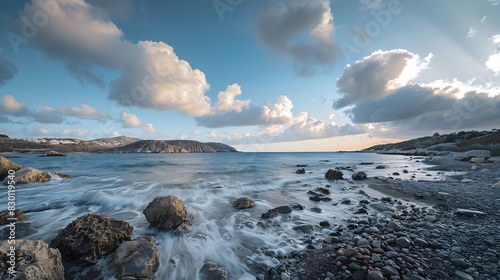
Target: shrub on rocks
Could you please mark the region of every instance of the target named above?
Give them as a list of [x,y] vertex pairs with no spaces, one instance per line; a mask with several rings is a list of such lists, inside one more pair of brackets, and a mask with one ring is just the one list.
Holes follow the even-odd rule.
[[[64,280],[64,268],[61,261],[61,255],[58,249],[49,248],[48,244],[41,240],[16,240],[16,271],[17,271],[15,279],[37,279]],[[7,241],[0,243],[0,266],[4,268],[11,266],[6,262],[11,259],[7,255],[12,245]],[[8,279],[7,274],[3,274],[2,279]]]
[[109,265],[110,269],[117,279],[142,279],[140,280],[152,279],[158,269],[160,262],[159,253],[155,244],[155,237],[147,236],[139,236],[133,240],[123,242],[116,250]]
[[143,212],[148,222],[153,226],[161,230],[167,230],[174,229],[178,226],[183,222],[187,215],[186,209],[184,204],[181,200],[174,196],[158,196],[151,202],[148,205]]
[[87,214],[78,218],[59,232],[59,233],[50,243],[50,247],[59,249],[63,258],[65,259],[81,261],[85,263],[95,264],[100,259],[117,248],[122,242],[130,240],[133,228],[128,222],[113,219],[103,214]]

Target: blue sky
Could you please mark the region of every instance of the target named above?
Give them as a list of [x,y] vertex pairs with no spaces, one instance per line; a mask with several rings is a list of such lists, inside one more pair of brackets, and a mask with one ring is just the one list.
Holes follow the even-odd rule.
[[224,142],[246,151],[307,151],[354,150],[374,144],[443,132],[473,129],[491,129],[500,123],[500,37],[499,0],[470,1],[348,0],[295,0],[137,1],[28,0],[1,2],[0,51],[0,132],[16,138],[69,137],[91,139],[124,135],[148,139],[187,139]]

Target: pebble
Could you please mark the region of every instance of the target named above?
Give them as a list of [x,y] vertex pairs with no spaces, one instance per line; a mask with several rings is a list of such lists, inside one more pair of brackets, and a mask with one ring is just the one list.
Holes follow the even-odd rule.
[[411,241],[407,238],[405,237],[401,237],[397,239],[396,238],[396,243],[400,246],[405,248],[410,246],[411,245]]
[[399,222],[392,221],[388,223],[387,227],[396,231],[400,231],[404,229],[403,228]]
[[380,271],[376,270],[373,270],[369,272],[368,275],[367,279],[370,280],[384,280],[384,277]]
[[382,272],[386,275],[390,277],[393,276],[399,276],[399,272],[394,268],[391,266],[386,266],[382,267]]
[[455,273],[461,280],[474,280],[474,278],[470,275],[466,273],[459,270],[456,270]]

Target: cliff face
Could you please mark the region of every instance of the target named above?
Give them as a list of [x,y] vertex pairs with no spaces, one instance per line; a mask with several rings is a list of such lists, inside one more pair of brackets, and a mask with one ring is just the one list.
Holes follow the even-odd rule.
[[219,143],[204,143],[188,140],[172,140],[168,141],[156,140],[141,140],[127,145],[109,150],[108,152],[121,153],[193,153],[216,152],[236,152],[236,149],[227,145]]

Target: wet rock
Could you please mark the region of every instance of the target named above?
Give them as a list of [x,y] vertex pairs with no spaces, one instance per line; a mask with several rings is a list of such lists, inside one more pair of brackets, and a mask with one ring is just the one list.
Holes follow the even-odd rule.
[[278,211],[274,209],[271,209],[261,215],[261,218],[266,219],[273,218],[279,216],[279,212]]
[[331,194],[331,190],[329,189],[324,188],[320,187],[315,190],[325,195],[327,195]]
[[[15,224],[15,230],[14,230],[16,238],[19,239],[37,232],[37,229],[33,227],[31,222],[25,222],[27,223],[21,222],[19,222]],[[7,226],[3,231],[3,238],[6,239],[10,236],[11,231],[10,226]]]
[[406,174],[410,173],[409,172],[409,171],[405,169],[404,168],[402,172]]
[[341,204],[345,204],[348,205],[352,203],[353,202],[349,199],[346,199],[342,201]]
[[78,218],[59,232],[59,233],[50,243],[50,247],[59,249],[63,258],[70,260],[78,260],[87,263],[95,264],[98,260],[114,250],[124,241],[130,241],[133,228],[128,222],[113,219],[103,214],[87,214]]
[[467,273],[460,271],[461,270],[456,270],[455,273],[461,280],[474,280],[474,278],[472,276]]
[[470,159],[470,162],[473,163],[483,163],[487,160],[485,158],[479,157],[474,157]]
[[158,196],[151,202],[150,202],[143,212],[148,222],[153,226],[159,229],[163,230],[167,230],[174,229],[182,223],[186,217],[187,213],[184,204],[181,200],[174,196]]
[[320,208],[316,207],[312,207],[311,210],[312,211],[317,213],[321,213],[323,210]]
[[54,173],[59,177],[64,179],[68,179],[73,177],[72,175],[64,173]]
[[223,267],[219,267],[216,263],[212,262],[207,262],[205,263],[204,263],[199,271],[200,280],[226,280],[227,278],[227,269]]
[[461,258],[456,258],[458,259],[451,259],[451,263],[456,266],[458,267],[465,268],[469,268],[470,266],[470,264],[465,261],[465,260]]
[[[24,280],[44,280],[64,280],[64,268],[61,261],[61,255],[58,249],[49,248],[48,244],[41,240],[16,240],[16,269],[17,273],[15,279]],[[11,244],[7,241],[0,243],[0,267],[4,269],[11,266],[6,262],[11,259],[7,255],[10,251]],[[7,279],[9,278],[7,273],[0,272],[1,279]]]
[[152,279],[158,269],[160,261],[158,251],[156,246],[154,243],[156,238],[149,236],[139,236],[131,241],[125,241],[117,248],[113,256],[109,265],[110,269],[117,279],[142,279],[140,280]]
[[375,163],[373,162],[361,162],[360,165],[372,165]]
[[411,245],[411,241],[408,238],[404,237],[400,237],[396,239],[396,244],[397,244],[402,247],[405,248],[409,247]]
[[326,202],[332,201],[333,200],[329,197],[321,197],[320,200]]
[[191,229],[193,224],[192,223],[194,219],[194,216],[188,213],[186,217],[180,225],[176,227],[173,233],[178,236],[182,236],[188,233]]
[[23,221],[27,219],[27,217],[25,213],[21,210],[19,209],[15,209],[17,210],[12,211],[13,215],[9,215],[11,214],[11,211],[7,210],[1,211],[0,214],[0,225],[8,224],[13,221],[8,220],[8,218],[17,218],[17,221]]
[[466,209],[459,208],[458,210],[457,208],[456,214],[461,215],[473,217],[478,216],[482,216],[487,214],[481,211]]
[[66,156],[66,155],[60,152],[54,151],[52,150],[48,152],[47,151],[46,156]]
[[314,201],[321,201],[321,197],[316,195],[314,196],[309,197],[309,200]]
[[292,209],[299,210],[304,210],[305,208],[305,207],[297,203],[293,203],[291,206]]
[[314,231],[314,226],[312,225],[307,224],[303,224],[303,225],[294,226],[292,229],[296,231],[300,231],[304,233],[309,233]]
[[323,228],[327,228],[330,227],[330,223],[327,221],[322,221],[318,224]]
[[386,266],[382,267],[382,272],[389,277],[396,276],[400,277],[399,276],[399,272],[396,269],[391,266]]
[[330,169],[325,173],[325,178],[328,180],[339,180],[343,179],[343,175],[342,171],[338,170]]
[[397,176],[399,176],[401,174],[397,172],[393,172],[392,175]]
[[376,165],[376,169],[385,169],[386,167],[382,165],[378,165],[377,167]]
[[0,157],[0,180],[4,181],[3,180],[9,175],[9,170],[17,171],[23,168],[23,166],[13,162],[3,157]]
[[367,176],[365,172],[360,171],[358,172],[353,173],[351,177],[352,177],[353,180],[363,180],[367,179]]
[[292,208],[288,206],[280,206],[273,209],[275,210],[280,214],[288,214],[292,212]]
[[255,203],[254,201],[247,197],[242,197],[238,199],[238,200],[234,202],[234,207],[236,207],[238,209],[243,209],[250,208],[254,207]]
[[296,174],[305,174],[305,169],[303,168],[299,169],[296,171]]
[[306,167],[309,165],[305,164],[297,164],[296,167]]
[[[51,177],[49,173],[32,168],[27,167],[23,167],[23,168],[17,171],[15,175],[14,180],[16,185],[22,184],[37,183],[50,181]],[[5,177],[3,181],[3,185],[8,185],[9,179],[8,177]]]

